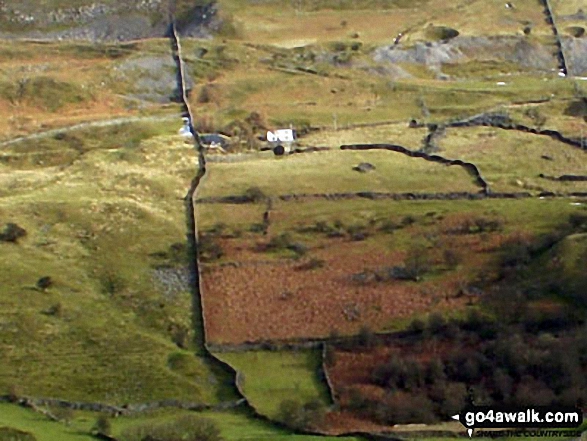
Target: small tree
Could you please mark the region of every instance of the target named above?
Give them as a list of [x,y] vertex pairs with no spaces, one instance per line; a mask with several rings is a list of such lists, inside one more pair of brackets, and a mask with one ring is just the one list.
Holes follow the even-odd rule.
[[53,281],[51,277],[49,276],[44,276],[37,280],[36,287],[44,291],[46,290],[53,285]]
[[258,187],[250,187],[245,190],[244,195],[250,202],[252,202],[256,203],[266,201],[267,197],[263,191]]
[[334,347],[330,345],[326,345],[325,349],[324,350],[324,360],[323,360],[326,367],[331,367],[335,365],[336,363],[336,353]]
[[44,313],[50,316],[60,317],[63,311],[62,306],[60,302],[57,302],[49,307]]
[[410,323],[408,326],[408,331],[413,333],[417,333],[419,334],[423,332],[426,328],[426,324],[422,319],[418,318],[414,318]]
[[430,261],[427,248],[423,246],[415,246],[409,251],[404,263],[405,270],[408,276],[415,281],[419,281],[424,274],[430,270]]
[[0,441],[36,441],[36,437],[33,434],[13,428],[9,427],[0,427]]
[[67,407],[58,407],[54,409],[52,409],[52,411],[53,415],[59,419],[59,420],[64,422],[66,425],[70,425],[71,421],[74,417],[74,413],[72,409]]
[[462,259],[462,255],[455,250],[453,249],[445,249],[443,252],[443,259],[447,267],[451,269],[454,269],[461,263]]
[[281,402],[279,406],[278,419],[285,424],[293,429],[298,430],[306,428],[307,424],[306,416],[303,410],[303,405],[297,400],[293,400],[289,399]]
[[7,223],[4,230],[0,235],[0,241],[10,242],[17,243],[19,239],[27,235],[27,233],[25,229],[14,223]]
[[316,399],[303,404],[297,400],[285,400],[280,403],[278,414],[278,419],[291,428],[297,430],[301,430],[316,426],[321,423],[326,413],[326,409],[323,403]]
[[170,330],[171,332],[171,339],[179,348],[183,349],[187,349],[189,342],[189,330],[186,326],[179,324],[172,325]]
[[371,348],[375,345],[376,341],[376,337],[371,329],[367,325],[363,325],[360,329],[358,336],[358,341],[359,345],[365,348]]
[[444,317],[439,312],[433,312],[428,318],[427,330],[433,335],[439,334],[443,332],[444,328],[446,325],[446,321]]
[[97,419],[92,429],[92,433],[98,435],[105,435],[110,436],[112,428],[110,420],[106,414],[101,414]]

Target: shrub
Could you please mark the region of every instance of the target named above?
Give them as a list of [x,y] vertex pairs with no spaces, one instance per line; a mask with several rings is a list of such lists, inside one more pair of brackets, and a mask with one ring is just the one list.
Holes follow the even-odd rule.
[[69,425],[74,416],[74,412],[71,408],[65,407],[57,407],[53,409],[51,409],[52,414],[61,421],[62,421],[67,425]]
[[264,232],[266,227],[265,226],[263,223],[254,223],[249,227],[249,231],[253,233],[262,233]]
[[187,349],[189,341],[189,328],[183,325],[179,324],[174,324],[170,327],[171,339],[175,345],[179,348],[183,349]]
[[408,215],[404,217],[403,217],[401,221],[401,225],[404,226],[408,226],[414,224],[416,221],[415,217],[411,216],[412,215]]
[[108,270],[103,274],[101,275],[100,280],[103,292],[111,296],[115,295],[123,291],[126,287],[126,282],[119,276],[110,270]]
[[130,427],[124,430],[120,437],[122,441],[144,441],[147,439],[173,441],[177,440],[186,441],[220,441],[223,439],[220,434],[220,430],[213,421],[194,415],[186,415],[169,421],[158,423],[146,423]]
[[167,256],[170,262],[176,264],[186,264],[188,261],[188,252],[187,248],[186,243],[182,242],[172,243],[167,254]]
[[92,429],[92,434],[99,435],[105,435],[110,436],[112,429],[110,420],[107,415],[102,414],[97,418],[95,423]]
[[381,224],[378,230],[385,233],[392,233],[396,230],[402,228],[402,226],[390,220],[384,220]]
[[295,253],[296,257],[301,257],[305,255],[308,251],[307,247],[303,244],[293,241],[289,233],[282,233],[278,235],[273,237],[269,241],[265,246],[265,249],[271,251],[285,250],[289,250]]
[[431,423],[435,421],[434,408],[433,404],[425,394],[421,393],[414,394],[394,393],[377,407],[375,414],[376,420],[381,423],[391,425],[395,424],[418,423]]
[[440,404],[439,413],[445,418],[449,418],[462,410],[465,406],[468,393],[465,383],[453,382],[447,384],[444,388],[444,398]]
[[371,380],[377,385],[394,390],[414,390],[424,385],[426,376],[425,371],[421,365],[417,360],[409,358],[400,358],[392,356],[387,363],[377,366],[374,370],[371,376]]
[[425,330],[426,326],[425,322],[421,319],[420,318],[416,318],[412,320],[408,326],[408,331],[414,333],[421,333]]
[[252,132],[256,132],[265,131],[268,129],[268,126],[263,115],[258,112],[252,111],[243,121],[250,126]]
[[0,427],[0,441],[37,441],[33,434],[9,427]]
[[28,234],[25,229],[14,223],[7,223],[4,230],[0,235],[0,241],[8,242],[17,243],[20,238],[24,237]]
[[51,316],[60,317],[62,313],[62,306],[59,302],[52,305],[45,311],[44,312],[45,314]]
[[[197,98],[197,102],[203,104],[213,102],[217,99],[214,86],[210,84],[206,84],[201,88]],[[210,123],[209,126],[213,127],[213,124],[210,119]],[[200,121],[206,117],[201,117],[199,121]],[[208,121],[209,119],[205,119]]]
[[51,277],[49,276],[46,276],[39,278],[36,284],[37,288],[38,288],[44,291],[53,285],[53,281]]
[[416,246],[409,250],[408,254],[404,262],[404,267],[407,278],[411,279],[415,281],[419,281],[423,275],[429,271],[431,266],[428,250],[422,246]]
[[443,259],[448,268],[453,269],[455,269],[462,261],[462,254],[461,254],[457,251],[453,249],[445,249],[443,252]]
[[509,401],[513,390],[514,382],[512,378],[505,370],[501,368],[497,368],[494,373],[493,376],[494,393],[493,395],[496,400],[501,403],[504,403]]
[[325,262],[324,260],[315,258],[313,258],[308,261],[297,266],[296,270],[304,271],[321,268],[324,266]]
[[377,336],[373,332],[367,325],[363,325],[359,331],[358,338],[358,342],[361,347],[367,348],[371,348],[375,345]]
[[20,390],[17,386],[13,384],[13,385],[10,386],[7,396],[9,402],[12,403],[16,403],[18,402],[19,398],[22,394]]
[[347,407],[351,410],[358,412],[362,412],[366,411],[369,407],[369,400],[363,396],[360,390],[356,388],[352,388],[349,392],[348,406]]
[[242,23],[234,19],[233,15],[227,12],[223,11],[220,15],[220,24],[216,32],[220,36],[225,38],[238,39],[243,38],[244,29]]
[[430,333],[434,335],[442,333],[447,323],[444,317],[439,312],[433,312],[428,318],[427,328]]
[[449,27],[443,26],[434,26],[430,25],[426,30],[425,34],[427,38],[434,41],[437,40],[449,40],[458,36],[460,32],[455,29]]
[[446,379],[446,374],[444,370],[444,365],[440,358],[435,357],[431,359],[426,368],[425,379],[427,384],[434,384],[442,382]]
[[338,52],[342,52],[346,51],[347,47],[347,44],[344,42],[339,41],[335,41],[330,44],[330,49],[333,51]]
[[580,38],[584,36],[585,34],[585,28],[580,26],[570,26],[564,29],[570,35],[576,38]]
[[21,102],[28,102],[33,105],[45,108],[53,113],[67,104],[79,103],[89,99],[89,94],[76,84],[60,81],[49,77],[39,76],[20,80],[17,86],[13,89],[13,93],[9,100],[14,103]]
[[333,367],[336,363],[336,353],[335,348],[331,345],[325,345],[324,352],[323,362],[326,367]]
[[530,242],[522,237],[514,237],[514,238],[505,243],[502,248],[502,267],[518,268],[531,262],[531,246]]
[[297,400],[290,400],[288,399],[281,402],[279,406],[278,416],[278,420],[294,430],[302,430],[307,429],[321,423],[325,415],[326,408],[319,400],[313,400],[304,404]]
[[[199,133],[209,133],[217,131],[217,127],[214,120],[211,116],[204,115],[197,118],[194,122],[194,129]],[[209,90],[204,88],[201,92],[197,100],[204,99],[212,99],[208,98],[209,92],[204,92],[204,90]],[[204,96],[201,95],[204,94]]]
[[248,187],[243,194],[248,201],[253,203],[264,202],[267,198],[266,194],[258,187]]
[[524,111],[524,115],[531,119],[537,128],[540,129],[543,127],[547,120],[547,119],[536,107],[532,107]]
[[524,377],[516,388],[515,397],[516,404],[522,406],[543,406],[552,405],[554,402],[556,397],[552,390],[549,389],[543,382],[530,377]]
[[572,229],[575,231],[579,230],[580,231],[587,231],[587,213],[572,213],[569,217],[568,221]]
[[292,241],[291,236],[287,233],[282,233],[272,237],[267,244],[267,248],[276,250],[281,249],[285,249],[292,245]]
[[452,229],[447,232],[453,234],[474,234],[489,233],[503,230],[503,225],[502,221],[495,219],[489,219],[482,217],[478,217],[476,218],[467,218],[462,221],[457,227]]
[[200,238],[198,245],[198,249],[199,257],[203,262],[211,262],[220,259],[224,255],[224,251],[220,244],[212,237],[208,234],[202,234]]

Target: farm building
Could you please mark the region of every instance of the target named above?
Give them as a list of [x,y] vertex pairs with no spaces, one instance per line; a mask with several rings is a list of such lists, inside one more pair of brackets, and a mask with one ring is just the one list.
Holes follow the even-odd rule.
[[227,149],[230,139],[229,137],[218,133],[214,133],[212,134],[204,134],[200,135],[200,139],[203,146],[209,148],[214,148]]
[[189,118],[185,117],[182,118],[183,122],[183,123],[182,127],[178,130],[179,135],[181,135],[187,137],[193,137],[190,126]]
[[282,154],[290,151],[292,146],[296,139],[296,134],[294,130],[290,128],[291,129],[280,129],[273,131],[268,131],[266,138],[269,144],[274,150],[278,154]]

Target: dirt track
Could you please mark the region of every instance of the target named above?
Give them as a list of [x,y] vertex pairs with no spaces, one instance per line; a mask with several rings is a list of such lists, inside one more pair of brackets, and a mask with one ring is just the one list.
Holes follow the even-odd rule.
[[105,127],[118,125],[137,122],[150,122],[171,120],[178,121],[181,116],[179,115],[167,115],[163,116],[138,117],[128,117],[95,121],[87,122],[65,127],[37,133],[31,135],[23,136],[0,142],[0,148],[21,142],[41,139],[54,136],[58,134],[95,127]]

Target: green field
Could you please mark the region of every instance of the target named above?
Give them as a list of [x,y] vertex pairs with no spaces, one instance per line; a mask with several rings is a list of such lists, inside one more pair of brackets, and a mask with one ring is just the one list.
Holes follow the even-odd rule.
[[[243,194],[246,189],[257,186],[266,194],[271,196],[285,194],[310,193],[338,193],[368,191],[381,192],[409,192],[417,188],[424,192],[479,191],[470,175],[460,167],[448,167],[419,159],[415,160],[400,153],[381,151],[358,152],[350,151],[327,151],[281,158],[275,158],[271,152],[256,160],[247,160],[236,163],[213,163],[209,165],[209,173],[199,194],[200,197],[235,195]],[[353,167],[364,162],[372,164],[377,168],[369,173],[354,172]]]
[[[75,415],[69,425],[50,421],[45,417],[32,411],[14,405],[0,404],[0,427],[10,427],[31,433],[35,436],[38,441],[88,441],[95,439],[89,433],[98,415],[89,413],[79,413]],[[247,440],[268,441],[334,441],[335,439],[345,441],[359,441],[359,438],[344,437],[340,438],[315,436],[295,435],[250,417],[243,413],[233,412],[203,412],[198,414],[207,419],[214,421],[220,429],[221,435],[225,441],[243,441]],[[166,421],[179,416],[192,413],[186,411],[174,410],[156,412],[136,417],[122,417],[111,420],[114,437],[118,436],[126,428],[149,422],[155,422]]]
[[[441,154],[453,158],[458,158],[475,163],[493,191],[502,192],[529,191],[533,192],[548,191],[562,192],[587,191],[587,182],[559,182],[547,180],[538,176],[542,174],[553,177],[569,174],[581,175],[587,173],[586,152],[578,148],[567,145],[546,137],[514,132],[507,133],[503,130],[490,128],[470,128],[468,129],[449,129],[446,137],[440,141]],[[505,157],[508,160],[498,160]]]
[[325,385],[319,377],[319,371],[321,367],[321,350],[301,350],[296,352],[286,351],[273,352],[267,351],[251,351],[239,353],[216,353],[215,355],[229,364],[240,373],[243,390],[250,402],[261,414],[274,417],[278,414],[280,403],[286,400],[296,399],[302,402],[307,402],[317,399],[328,405],[328,393]]

